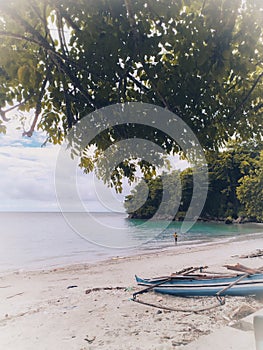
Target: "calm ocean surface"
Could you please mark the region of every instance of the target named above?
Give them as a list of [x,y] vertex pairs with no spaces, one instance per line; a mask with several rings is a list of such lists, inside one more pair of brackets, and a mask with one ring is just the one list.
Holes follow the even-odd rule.
[[89,263],[104,260],[111,257],[132,255],[144,252],[174,247],[173,234],[176,230],[179,234],[178,245],[203,244],[217,240],[241,239],[247,237],[252,239],[256,236],[263,234],[263,226],[254,224],[236,225],[229,225],[213,223],[197,223],[186,233],[181,233],[181,223],[155,222],[139,220],[128,220],[125,214],[101,213],[68,213],[64,216],[60,213],[30,213],[26,212],[12,213],[0,212],[1,223],[0,244],[0,272],[14,271],[22,269],[31,270],[57,267],[74,263]]

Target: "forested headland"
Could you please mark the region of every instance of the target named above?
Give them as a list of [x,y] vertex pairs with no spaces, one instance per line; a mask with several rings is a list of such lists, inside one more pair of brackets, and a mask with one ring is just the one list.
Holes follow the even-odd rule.
[[[228,223],[236,222],[240,223],[252,221],[257,222],[263,222],[263,158],[262,145],[256,145],[252,143],[245,143],[240,145],[236,142],[230,142],[225,150],[218,152],[213,152],[207,153],[207,157],[209,177],[209,181],[207,197],[204,207],[199,219],[206,221],[219,220]],[[165,173],[149,180],[145,179],[138,184],[129,196],[126,195],[125,206],[130,218],[141,219],[148,219],[154,216],[161,202],[165,200],[165,204],[162,209],[158,214],[157,219],[178,220],[183,220],[191,202],[193,187],[193,169],[190,167],[182,171],[175,170],[171,173]],[[163,199],[163,182],[171,188],[170,194]],[[144,204],[139,206],[145,196],[147,199]],[[174,208],[178,208],[175,215]]]

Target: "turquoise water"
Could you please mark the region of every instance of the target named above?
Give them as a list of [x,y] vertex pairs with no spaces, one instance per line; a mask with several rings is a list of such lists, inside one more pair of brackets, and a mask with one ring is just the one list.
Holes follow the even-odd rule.
[[[149,249],[151,247],[153,248],[157,246],[161,247],[165,247],[170,246],[173,241],[173,236],[174,232],[178,232],[178,245],[197,244],[211,242],[220,239],[228,240],[229,239],[248,238],[248,234],[252,239],[254,235],[263,233],[263,226],[258,224],[251,223],[247,224],[239,224],[227,225],[223,223],[209,223],[197,222],[191,227],[189,231],[185,232],[181,232],[182,223],[178,222],[174,222],[170,223],[168,227],[164,230],[161,233],[157,234],[158,230],[159,222],[147,222],[147,228],[152,232],[156,231],[156,237],[152,241],[147,243]],[[144,221],[140,220],[130,220],[130,224],[135,226],[140,224]]]
[[213,223],[196,223],[188,232],[182,233],[181,228],[181,223],[176,222],[131,220],[127,219],[125,214],[101,213],[69,213],[65,215],[58,213],[2,213],[0,215],[1,228],[0,239],[0,272],[24,269],[40,269],[49,268],[76,263],[94,262],[117,256],[125,256],[137,254],[143,252],[168,248],[174,246],[173,232],[178,231],[178,246],[182,246],[194,244],[201,244],[221,240],[252,238],[263,233],[263,226],[254,224],[238,225],[229,225]]

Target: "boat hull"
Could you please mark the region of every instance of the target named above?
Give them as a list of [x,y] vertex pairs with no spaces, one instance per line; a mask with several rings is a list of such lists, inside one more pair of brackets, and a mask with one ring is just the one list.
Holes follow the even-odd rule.
[[174,278],[169,280],[161,279],[143,279],[136,276],[136,280],[138,284],[146,286],[153,286],[153,291],[160,293],[186,297],[199,296],[214,296],[221,291],[220,295],[224,296],[228,295],[235,296],[241,296],[256,295],[263,296],[263,274],[256,274],[245,277],[229,288],[225,290],[229,285],[236,282],[242,275],[234,276],[234,277],[206,279],[185,278]]

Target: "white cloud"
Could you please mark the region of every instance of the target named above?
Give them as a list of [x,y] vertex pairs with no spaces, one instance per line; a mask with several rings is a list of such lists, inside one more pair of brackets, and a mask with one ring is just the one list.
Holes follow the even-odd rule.
[[52,180],[53,152],[52,148],[48,149],[25,147],[3,146],[0,151],[0,163],[2,179],[0,183],[0,191],[1,195],[0,210],[35,210],[41,210],[42,205],[44,207],[50,206],[54,208],[55,197],[52,185]]
[[[49,211],[60,210],[56,200],[55,177],[55,171],[57,156],[59,148],[54,146],[42,148],[38,147],[24,147],[2,146],[0,150],[0,166],[1,170],[0,193],[1,197],[0,206],[0,211],[18,211],[22,210],[31,211]],[[124,195],[115,196],[112,191],[103,184],[94,179],[93,174],[82,174],[81,170],[77,170],[77,179],[69,179],[65,173],[65,189],[75,185],[77,180],[78,191],[80,195],[80,199],[87,210],[94,211],[123,211],[122,202]],[[75,203],[70,203],[71,210],[74,210]]]
[[[0,167],[1,171],[0,192],[0,211],[55,211],[60,210],[56,197],[55,178],[55,172],[57,156],[61,146],[53,146],[41,147],[46,138],[43,132],[36,131],[31,138],[26,137],[22,137],[21,125],[19,112],[15,113],[9,113],[10,121],[6,123],[7,129],[7,134],[0,134]],[[65,173],[65,188],[72,186],[77,182],[80,195],[80,199],[87,210],[94,211],[123,210],[122,203],[124,195],[118,196],[113,196],[112,191],[103,184],[94,183],[94,179],[93,174],[83,175],[81,170],[77,170],[77,180],[68,178]],[[25,127],[26,131],[30,126],[34,114],[30,113],[26,116],[28,121]],[[98,198],[98,193],[107,193],[107,204],[103,203],[103,199]],[[70,203],[70,207],[74,210],[75,203]]]

